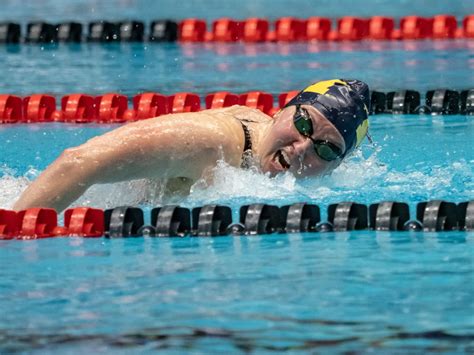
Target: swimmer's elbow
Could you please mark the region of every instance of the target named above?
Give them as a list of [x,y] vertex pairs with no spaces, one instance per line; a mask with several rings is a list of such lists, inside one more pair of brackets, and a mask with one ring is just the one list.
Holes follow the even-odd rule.
[[86,153],[81,150],[82,149],[76,148],[66,148],[59,157],[58,162],[63,169],[73,169],[78,166],[83,164],[86,160]]
[[74,148],[69,148],[64,150],[56,162],[57,168],[61,176],[65,175],[70,177],[74,180],[78,180],[80,182],[89,182],[93,183],[95,176],[100,169],[97,163],[87,150],[76,147]]
[[61,153],[58,159],[59,160],[64,164],[68,163],[74,160],[77,155],[77,149],[79,148],[67,148]]

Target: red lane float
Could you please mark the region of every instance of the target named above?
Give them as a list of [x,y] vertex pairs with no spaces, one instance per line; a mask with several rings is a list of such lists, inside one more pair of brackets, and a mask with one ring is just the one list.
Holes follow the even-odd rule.
[[64,215],[65,221],[65,226],[57,226],[57,213],[54,209],[46,208],[32,208],[18,212],[0,209],[0,240],[15,239],[37,239],[61,236],[100,237],[104,234],[104,210],[86,207],[78,207],[66,210]]
[[250,18],[245,20],[243,24],[243,32],[242,39],[247,42],[262,42],[266,40],[268,35],[269,28],[269,24],[268,20],[260,18]]
[[103,210],[86,207],[77,207],[65,211],[64,218],[65,226],[68,235],[72,236],[89,237],[101,237],[104,233],[104,212]]
[[128,100],[126,96],[114,93],[111,93],[100,96],[97,96],[94,101],[94,105],[96,110],[96,115],[95,119],[99,122],[116,123],[120,123],[125,121],[124,114],[128,107]]
[[295,91],[291,91],[282,93],[278,96],[278,99],[279,107],[282,108],[292,99],[300,92],[296,90]]
[[36,94],[23,98],[23,110],[24,108],[23,120],[26,122],[49,122],[53,120],[53,114],[56,109],[56,100],[53,96],[40,94]]
[[273,96],[268,93],[257,91],[253,91],[240,95],[239,100],[240,105],[244,105],[251,108],[258,109],[267,114],[269,114],[273,107]]
[[463,21],[463,36],[466,38],[474,38],[474,14],[473,14],[465,17]]
[[203,42],[205,38],[207,24],[204,20],[196,19],[186,19],[181,22],[178,27],[178,37],[179,41],[184,42]]
[[9,95],[2,94],[4,95],[0,95],[0,123],[15,123],[21,121],[23,117],[22,112],[22,100],[19,96]]
[[60,228],[58,228],[57,221],[57,213],[54,209],[46,208],[32,208],[17,212],[18,219],[20,224],[19,236],[25,239],[32,239],[52,237],[56,236],[65,232]]
[[395,22],[393,18],[380,16],[373,16],[369,21],[368,38],[375,40],[389,40],[393,38],[393,33],[395,26]]
[[297,95],[299,91],[289,91],[291,92],[281,93],[278,97],[278,107],[274,107],[270,109],[267,113],[269,116],[274,117],[293,97]]
[[312,40],[325,41],[329,39],[329,34],[331,30],[331,21],[329,18],[317,17],[311,17],[307,20],[306,27],[306,36],[307,40]]
[[433,20],[433,28],[432,32],[433,34],[433,38],[438,39],[455,38],[457,29],[457,21],[455,17],[450,15],[436,15]]
[[198,95],[191,93],[176,93],[176,94],[169,96],[168,99],[169,112],[174,113],[195,112],[200,110],[200,99]]
[[439,14],[432,18],[426,18],[418,16],[407,16],[400,19],[400,28],[395,28],[395,18],[384,16],[376,16],[369,18],[363,18],[348,16],[337,19],[337,30],[331,31],[331,20],[327,18],[313,17],[302,19],[291,17],[284,17],[277,19],[274,23],[274,30],[270,29],[269,21],[263,18],[249,18],[242,21],[226,18],[217,19],[212,23],[212,32],[206,32],[206,21],[197,19],[185,19],[179,23],[179,41],[186,42],[219,41],[234,42],[240,39],[247,42],[276,41],[333,40],[345,40],[356,41],[368,38],[378,40],[400,39],[457,38],[461,37],[474,38],[474,15],[467,15],[463,20],[462,28],[458,28],[456,18],[450,15]]
[[425,18],[418,16],[406,16],[401,19],[400,24],[400,33],[402,39],[426,39],[432,37],[433,33],[433,18]]
[[168,105],[168,100],[166,96],[156,93],[145,93],[134,96],[133,101],[133,109],[127,110],[124,115],[124,116],[127,121],[134,120],[138,120],[151,118],[170,113],[169,112]]
[[16,212],[8,210],[0,209],[0,240],[4,240],[11,239],[15,238],[18,234],[20,229],[20,225],[18,217]]
[[275,23],[275,40],[280,41],[302,41],[306,39],[306,21],[304,20],[292,17],[284,17],[279,19]]
[[61,102],[61,111],[56,111],[53,117],[57,121],[76,123],[88,123],[93,121],[95,117],[94,97],[84,94],[73,94],[62,97]]
[[338,30],[337,35],[337,39],[341,40],[358,41],[362,40],[368,36],[369,28],[369,20],[361,18],[348,16],[342,18],[338,20],[337,25]]
[[229,18],[222,18],[213,22],[212,27],[212,40],[216,41],[227,42],[235,42],[239,40],[243,37],[243,23]]
[[217,93],[208,94],[205,98],[206,108],[209,109],[213,109],[227,107],[239,104],[239,96],[231,93],[229,92],[215,92]]

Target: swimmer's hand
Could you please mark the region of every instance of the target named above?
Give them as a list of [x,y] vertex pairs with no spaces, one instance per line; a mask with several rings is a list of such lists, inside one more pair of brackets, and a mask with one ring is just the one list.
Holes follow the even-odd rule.
[[168,115],[128,124],[101,136],[93,138],[81,146],[65,150],[26,190],[14,206],[15,211],[33,207],[49,207],[61,211],[82,195],[91,185],[145,178],[163,178],[167,179],[184,178],[192,182],[200,178],[204,171],[215,166],[218,160],[224,158],[228,164],[239,166],[243,147],[243,135],[240,123],[235,120],[224,120],[205,112]]

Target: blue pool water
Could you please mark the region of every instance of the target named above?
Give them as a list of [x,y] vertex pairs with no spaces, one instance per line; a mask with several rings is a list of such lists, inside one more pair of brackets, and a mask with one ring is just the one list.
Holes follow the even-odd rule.
[[[345,233],[280,234],[254,237],[97,239],[63,238],[27,241],[0,241],[0,353],[18,352],[64,353],[119,351],[129,353],[163,350],[168,353],[273,352],[308,353],[342,352],[407,353],[474,353],[474,234],[461,232],[437,233],[388,233],[364,231]],[[442,86],[459,90],[474,87],[474,42],[465,40],[441,41],[362,43],[219,45],[132,44],[53,46],[0,46],[1,92],[21,95],[42,92],[60,96],[72,92],[101,93],[112,91],[132,96],[141,91],[157,91],[166,94],[190,90],[202,96],[211,91],[226,90],[238,93],[258,89],[274,94],[300,88],[314,80],[332,77],[356,77],[367,81],[373,89],[384,91],[409,88],[422,92]],[[240,205],[261,201],[279,205],[302,201],[320,204],[324,220],[327,204],[348,200],[367,204],[383,200],[408,201],[412,214],[417,202],[438,198],[458,202],[474,199],[474,118],[460,115],[447,117],[378,115],[371,118],[371,134],[376,145],[367,145],[328,177],[297,180],[289,174],[271,178],[252,171],[240,171],[221,163],[215,173],[215,185],[195,184],[189,196],[163,197],[162,182],[146,180],[92,187],[77,204],[107,208],[125,204],[140,205],[147,212],[154,206],[173,202],[191,208],[209,203],[228,204],[236,213]],[[20,2],[9,0],[2,3],[1,20],[29,21],[42,18],[49,21],[135,18],[148,21],[164,17],[177,19],[194,16],[210,19],[226,15],[241,18],[259,15],[271,18],[287,15],[305,17],[317,14],[334,18],[349,14],[365,16],[384,14],[397,17],[415,13],[426,16],[447,12],[460,18],[474,11],[471,1],[452,2],[367,0],[364,7],[350,1],[319,1],[317,12],[312,1],[296,1],[290,8],[284,1],[187,1],[176,10],[172,1],[108,1],[76,0],[64,3],[58,0]],[[29,125],[0,125],[0,208],[9,208],[25,187],[65,148],[77,145],[116,126],[99,125],[33,124]]]
[[350,0],[301,0],[289,2],[285,0],[262,0],[258,1],[244,0],[188,0],[178,4],[173,0],[111,0],[107,1],[87,0],[71,0],[63,4],[61,0],[44,0],[40,2],[33,0],[3,0],[2,5],[3,10],[0,14],[0,20],[13,20],[20,22],[49,19],[53,20],[66,21],[73,19],[87,21],[100,19],[119,20],[130,18],[135,18],[148,21],[160,18],[180,19],[194,17],[213,20],[219,17],[232,17],[238,19],[252,17],[265,17],[271,19],[286,16],[302,17],[313,16],[322,16],[334,18],[345,16],[359,16],[368,17],[376,15],[382,15],[398,17],[411,15],[430,16],[441,14],[450,14],[461,17],[474,12],[474,5],[471,1],[459,0],[452,0],[447,3],[442,1],[422,0],[401,0],[396,2],[389,0],[367,0],[361,3]]
[[265,237],[107,240],[61,239],[3,243],[1,276],[2,310],[0,341],[3,350],[26,350],[74,352],[119,350],[133,352],[161,349],[171,353],[192,352],[196,353],[288,351],[298,353],[333,351],[373,351],[377,353],[426,352],[473,353],[472,257],[473,236],[462,233],[429,234],[387,233],[363,233],[274,235]]
[[91,44],[47,46],[0,46],[0,54],[7,68],[3,71],[2,92],[23,95],[39,92],[61,96],[66,93],[81,92],[96,94],[107,92],[118,92],[130,96],[142,91],[153,91],[169,94],[182,91],[194,92],[201,95],[218,90],[226,90],[239,93],[251,90],[261,90],[275,94],[304,87],[308,82],[335,77],[349,78],[356,77],[369,83],[372,89],[382,91],[413,89],[423,92],[431,89],[446,88],[461,90],[471,88],[474,82],[474,41],[460,40],[442,41],[366,42],[358,43],[317,43],[287,44],[283,43],[243,44],[216,43],[179,45],[175,44]]

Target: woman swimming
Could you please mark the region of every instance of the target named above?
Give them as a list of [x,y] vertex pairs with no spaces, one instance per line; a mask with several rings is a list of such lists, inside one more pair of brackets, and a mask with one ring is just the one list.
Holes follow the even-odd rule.
[[231,165],[244,167],[251,163],[272,176],[280,172],[289,171],[300,177],[323,174],[332,170],[356,147],[360,144],[367,133],[368,127],[369,90],[366,84],[357,80],[328,80],[315,83],[303,90],[272,118],[257,110],[238,105],[226,108],[206,110],[198,112],[167,115],[128,124],[102,135],[91,139],[78,147],[66,149],[24,192],[14,206],[15,211],[33,207],[49,207],[61,211],[82,195],[91,185],[146,178],[161,178],[170,181],[186,181],[192,183],[209,173],[220,159]]

